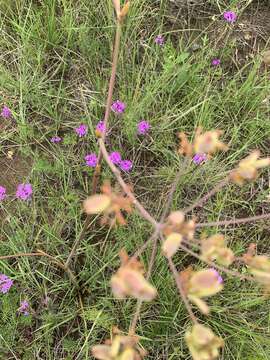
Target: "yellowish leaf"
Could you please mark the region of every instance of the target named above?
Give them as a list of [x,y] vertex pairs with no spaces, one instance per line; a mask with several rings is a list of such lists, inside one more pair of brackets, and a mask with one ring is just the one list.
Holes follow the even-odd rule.
[[123,20],[127,14],[129,10],[130,3],[128,0],[124,5],[122,9],[121,10],[119,17],[122,21]]
[[210,311],[210,309],[206,302],[199,298],[195,296],[189,295],[188,298],[193,304],[195,304],[204,315],[209,315]]
[[111,201],[110,197],[104,194],[98,194],[91,196],[86,199],[83,204],[84,211],[88,214],[97,214],[101,213],[107,209],[110,206],[111,202]]
[[172,257],[178,250],[182,240],[182,235],[178,233],[171,233],[166,239],[163,244],[162,247],[163,254],[168,258]]

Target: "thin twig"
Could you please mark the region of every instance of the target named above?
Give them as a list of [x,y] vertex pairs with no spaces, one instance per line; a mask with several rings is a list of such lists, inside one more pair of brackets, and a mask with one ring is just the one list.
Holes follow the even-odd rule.
[[179,275],[175,266],[171,258],[168,258],[168,261],[170,269],[174,277],[179,293],[183,301],[190,316],[190,317],[194,324],[197,324],[198,322],[198,321],[192,310],[192,309],[188,300],[183,289]]
[[115,176],[118,182],[122,188],[123,190],[129,198],[145,220],[149,221],[154,227],[160,227],[160,225],[150,214],[142,205],[136,198],[128,186],[123,179],[120,172],[111,161],[110,159],[104,143],[102,139],[99,139],[99,145],[102,152],[104,158],[106,162]]
[[[156,227],[154,232],[152,235],[145,243],[131,258],[135,258],[141,254],[148,245],[149,243],[153,243],[153,246],[147,274],[146,278],[148,281],[151,276],[152,271],[157,251],[158,238],[161,230],[162,230],[162,225],[158,226],[160,227]],[[186,160],[184,163],[184,167],[179,170],[169,192],[167,199],[165,208],[163,210],[159,224],[163,224],[164,221],[170,209],[173,200],[173,196],[175,192],[178,183],[186,168]],[[135,334],[135,331],[140,312],[141,311],[142,301],[138,299],[135,313],[130,326],[129,334]]]
[[229,178],[227,177],[219,183],[210,191],[204,196],[198,200],[193,204],[192,204],[182,211],[185,213],[185,214],[192,211],[193,210],[197,207],[199,207],[203,205],[208,199],[214,195],[219,191],[226,185],[228,184],[229,180]]
[[[152,253],[151,251],[151,256],[147,273],[146,278],[148,280],[150,279],[157,251],[157,244],[160,230],[158,226],[150,238],[150,239],[153,244]],[[129,333],[131,335],[135,334],[135,331],[137,323],[140,313],[142,304],[142,300],[138,300],[137,303],[136,309],[130,326]]]
[[185,246],[181,244],[180,247],[183,250],[189,254],[194,257],[210,266],[214,267],[223,272],[224,272],[229,275],[238,277],[239,279],[244,280],[254,281],[256,280],[252,277],[248,277],[250,276],[243,275],[236,271],[231,270],[219,265],[216,263],[211,261],[207,261],[202,258],[202,257],[191,250]]
[[74,242],[73,246],[65,263],[65,266],[68,267],[73,257],[74,256],[79,245],[84,238],[89,225],[90,225],[92,217],[89,215],[88,215],[85,220],[82,230],[79,236]]
[[[113,59],[108,93],[106,104],[105,114],[104,119],[104,124],[105,130],[102,134],[102,139],[104,143],[105,141],[106,135],[108,128],[108,121],[111,110],[112,100],[115,83],[116,73],[119,54],[120,45],[121,31],[121,22],[117,19],[117,23],[115,39],[113,55]],[[92,194],[95,194],[97,190],[98,179],[101,171],[101,164],[103,156],[101,149],[99,149],[99,151],[97,163],[93,177],[92,186]]]
[[[111,110],[112,100],[115,83],[116,73],[119,54],[121,33],[121,22],[117,19],[117,24],[116,31],[114,47],[111,74],[107,98],[106,105],[104,120],[104,125],[105,129],[102,134],[102,138],[105,143],[106,134],[108,127],[108,121]],[[83,228],[79,237],[75,241],[73,245],[72,249],[66,261],[65,266],[68,266],[76,252],[77,248],[81,242],[84,238],[89,225],[91,221],[91,215],[87,215]],[[101,165],[103,154],[100,148],[99,151],[97,163],[93,177],[92,184],[92,194],[95,194],[97,191],[97,187],[100,174],[101,170]]]
[[189,161],[188,158],[185,158],[182,169],[181,167],[176,175],[175,179],[172,185],[169,193],[167,199],[162,215],[160,220],[160,224],[164,224],[163,223],[166,217],[167,216],[172,204],[173,198],[174,192],[175,194],[176,189],[181,177],[184,175],[187,167],[190,163],[190,159]]
[[264,214],[251,217],[242,218],[231,220],[218,221],[214,222],[202,223],[198,223],[196,224],[196,228],[206,227],[215,226],[224,226],[241,224],[248,223],[261,220],[268,219],[270,218],[270,213],[266,213],[268,214]]

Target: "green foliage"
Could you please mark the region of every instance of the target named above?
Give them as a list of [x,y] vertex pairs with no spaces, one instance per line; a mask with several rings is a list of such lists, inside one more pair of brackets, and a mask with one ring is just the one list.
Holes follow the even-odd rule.
[[[34,186],[33,200],[27,204],[9,200],[1,204],[1,230],[0,255],[31,252],[41,249],[65,263],[74,241],[81,234],[84,218],[81,214],[81,203],[91,191],[92,170],[84,168],[84,155],[98,151],[93,133],[97,122],[104,117],[105,101],[110,73],[112,44],[115,28],[110,1],[89,0],[67,1],[15,1],[0,1],[1,56],[0,67],[1,105],[8,104],[15,116],[1,131],[0,149],[2,173],[12,183],[15,178],[5,154],[11,149],[17,157],[26,156],[34,161],[26,175],[23,161],[15,165],[20,182],[30,181]],[[171,10],[167,1],[132,1],[131,13],[124,26],[115,96],[128,104],[124,117],[111,116],[112,127],[108,144],[109,150],[121,150],[123,157],[134,160],[134,169],[127,180],[133,184],[135,192],[151,213],[160,214],[170,186],[179,167],[177,131],[184,131],[191,135],[196,127],[223,129],[231,148],[226,154],[218,155],[201,167],[191,166],[190,171],[180,179],[173,204],[174,209],[185,207],[211,189],[237,161],[247,154],[248,149],[258,148],[269,155],[269,108],[266,102],[270,89],[268,72],[264,72],[259,55],[236,58],[239,43],[228,36],[220,48],[206,23],[200,31],[196,16],[189,22],[190,30],[184,23],[185,16]],[[78,293],[63,272],[44,258],[25,258],[0,261],[0,273],[6,273],[15,280],[10,293],[0,296],[0,351],[9,359],[13,353],[21,360],[89,358],[90,346],[110,336],[112,324],[127,329],[134,311],[134,301],[119,302],[113,299],[109,285],[111,274],[119,267],[118,252],[123,246],[131,254],[148,239],[151,228],[134,213],[128,216],[128,227],[112,229],[102,227],[93,219],[86,237],[77,250],[78,258],[75,267],[85,310],[80,309]],[[225,338],[224,360],[269,360],[270,346],[267,336],[269,320],[269,303],[258,296],[259,290],[251,284],[228,280],[221,296],[210,300],[213,311],[209,324],[214,332]],[[138,329],[143,345],[149,352],[149,359],[186,359],[187,351],[183,338],[188,323],[186,311],[178,296],[165,259],[158,253],[152,279],[160,294],[154,303],[143,307]],[[226,188],[197,215],[208,220],[254,214],[268,208],[268,173],[264,172],[261,180],[239,189],[233,186]],[[224,232],[236,254],[240,255],[250,242],[258,242],[260,251],[268,250],[268,225],[253,224],[248,227],[226,228]],[[253,11],[246,1],[211,1],[210,15],[220,15],[229,5],[243,11]],[[150,136],[143,139],[136,136],[136,124],[142,117],[151,123]],[[28,297],[34,312],[28,317],[18,315],[17,311],[23,294]],[[83,122],[89,125],[88,137],[79,140],[73,129]],[[176,255],[176,264],[179,269],[193,262],[187,254]],[[154,37],[162,32],[167,40],[163,48],[154,45]],[[232,32],[218,20],[214,25],[224,36]],[[222,58],[221,68],[215,70],[210,66],[212,58],[217,56]],[[49,139],[57,134],[64,138],[61,144],[52,144]],[[147,267],[150,254],[148,250],[141,258]],[[105,168],[102,177],[111,177],[109,170]],[[217,229],[210,229],[208,237]]]

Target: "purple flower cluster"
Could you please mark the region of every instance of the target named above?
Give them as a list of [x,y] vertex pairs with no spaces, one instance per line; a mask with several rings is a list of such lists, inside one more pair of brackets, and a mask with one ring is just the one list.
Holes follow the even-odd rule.
[[96,134],[97,136],[101,136],[104,132],[105,134],[106,128],[106,126],[104,121],[102,119],[101,122],[100,120],[96,126]]
[[33,191],[32,190],[32,185],[28,183],[26,184],[19,184],[17,188],[16,195],[17,198],[23,200],[28,200],[31,196]]
[[28,301],[24,300],[25,301],[21,301],[20,306],[18,310],[18,312],[24,315],[24,316],[28,316],[29,314],[29,305]]
[[146,121],[145,120],[141,120],[138,124],[137,127],[137,131],[139,135],[144,135],[148,132],[150,128],[150,124]]
[[[118,152],[111,152],[109,156],[110,160],[114,165],[118,165],[119,166],[121,170],[128,172],[131,171],[133,165],[131,160],[122,160],[121,154]],[[97,166],[98,157],[97,156],[95,153],[90,153],[92,154],[88,154],[85,156],[86,166],[93,167],[93,168]]]
[[232,23],[236,21],[237,20],[237,16],[235,12],[231,11],[225,11],[223,15],[224,18],[227,22]]
[[118,152],[113,152],[111,153],[110,153],[109,157],[112,163],[119,166],[121,170],[128,172],[131,171],[132,167],[133,166],[132,161],[128,160],[122,160],[121,154]]
[[75,128],[75,131],[79,137],[82,137],[86,135],[88,131],[88,128],[86,124],[81,124],[79,127]]
[[216,58],[212,60],[212,65],[215,66],[219,66],[221,63],[220,59]]
[[116,113],[120,114],[124,112],[126,108],[126,104],[119,100],[117,100],[112,104],[111,109],[112,111]]
[[[19,184],[17,187],[16,194],[16,198],[23,200],[28,200],[31,196],[33,192],[31,184]],[[0,201],[3,201],[6,197],[7,196],[6,192],[6,188],[2,186],[0,186]]]
[[207,155],[203,153],[204,154],[195,154],[192,160],[194,164],[195,163],[197,165],[199,165],[207,160]]
[[112,152],[109,156],[110,159],[112,163],[116,165],[120,163],[122,161],[121,156],[122,155],[118,152]]
[[6,196],[6,188],[2,186],[0,186],[0,201],[4,200]]
[[119,166],[121,170],[127,172],[131,171],[133,165],[132,161],[128,160],[122,160],[121,154],[118,152],[114,152],[110,153],[109,157],[112,163]]
[[156,35],[155,42],[156,44],[160,46],[164,45],[165,41],[164,37],[162,35],[158,35],[157,37]]
[[7,119],[11,117],[12,114],[10,109],[5,105],[2,110],[1,113],[1,115],[2,117]]
[[130,172],[132,169],[133,165],[132,161],[128,160],[122,160],[119,165],[119,166],[121,169],[122,170],[126,172]]
[[53,143],[58,143],[62,141],[62,138],[58,136],[55,136],[53,137],[49,140]]
[[87,154],[85,157],[86,165],[90,167],[94,167],[92,168],[96,167],[98,158],[97,159],[97,155],[94,153],[90,153],[92,154]]
[[12,280],[7,276],[4,274],[0,274],[0,292],[4,294],[6,294],[10,289],[13,284],[13,280]]

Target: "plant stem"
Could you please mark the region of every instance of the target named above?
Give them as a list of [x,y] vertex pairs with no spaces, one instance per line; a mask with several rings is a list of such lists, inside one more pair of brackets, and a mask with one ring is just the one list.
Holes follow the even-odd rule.
[[[105,130],[102,134],[102,139],[105,143],[106,133],[108,129],[108,123],[109,117],[111,110],[112,100],[115,83],[116,73],[119,54],[120,45],[121,31],[121,22],[117,19],[117,23],[115,39],[113,55],[113,60],[112,64],[111,75],[109,85],[108,95],[107,97],[105,114],[104,119]],[[99,151],[97,163],[93,177],[92,186],[92,194],[95,194],[97,190],[97,186],[99,177],[101,170],[101,164],[103,156],[101,149],[99,149]]]
[[227,220],[214,222],[204,223],[198,223],[196,224],[196,228],[206,227],[215,226],[224,226],[241,224],[248,223],[261,220],[268,219],[270,218],[270,213],[266,213],[268,214],[264,214],[251,217],[242,218],[231,220]]
[[252,277],[248,277],[250,276],[243,275],[236,271],[233,271],[217,264],[217,263],[211,261],[207,261],[202,258],[202,257],[191,250],[185,246],[181,244],[180,247],[183,250],[187,253],[210,266],[214,267],[223,272],[224,272],[229,275],[238,277],[239,279],[244,280],[254,281],[256,280]]
[[229,178],[227,177],[219,183],[209,192],[204,196],[196,201],[195,203],[190,205],[190,206],[183,210],[185,214],[192,211],[194,209],[203,205],[208,199],[214,195],[226,185],[228,184],[229,180]]
[[[121,34],[121,23],[117,18],[117,23],[113,54],[113,57],[111,73],[107,98],[106,105],[104,120],[105,130],[102,134],[102,140],[105,142],[106,135],[108,127],[108,122],[111,109],[113,93],[115,82],[117,66],[119,54]],[[83,228],[79,237],[75,241],[73,245],[72,249],[66,261],[65,266],[68,267],[72,259],[76,252],[77,248],[81,242],[84,238],[91,221],[91,215],[87,215]],[[98,182],[101,171],[101,164],[103,155],[101,149],[99,148],[98,158],[93,177],[92,184],[92,194],[96,194],[97,190]]]
[[170,269],[174,277],[179,293],[183,301],[188,312],[190,317],[194,324],[197,324],[198,322],[198,321],[192,310],[192,309],[188,300],[183,289],[179,275],[175,266],[171,258],[168,258],[168,261]]
[[[153,241],[153,246],[151,254],[151,256],[147,273],[146,279],[149,280],[151,276],[152,271],[154,264],[155,259],[157,250],[157,245],[160,229],[157,227],[152,235],[149,240],[151,240],[152,243]],[[136,310],[130,326],[129,333],[129,334],[134,336],[137,323],[140,313],[142,304],[142,300],[138,300],[137,303]]]
[[145,220],[149,221],[155,228],[160,226],[160,225],[150,214],[141,204],[136,198],[128,186],[123,179],[120,172],[111,161],[110,159],[103,140],[99,138],[99,145],[104,158],[106,162],[115,176],[118,182],[128,197],[129,197],[133,204],[137,209]]

